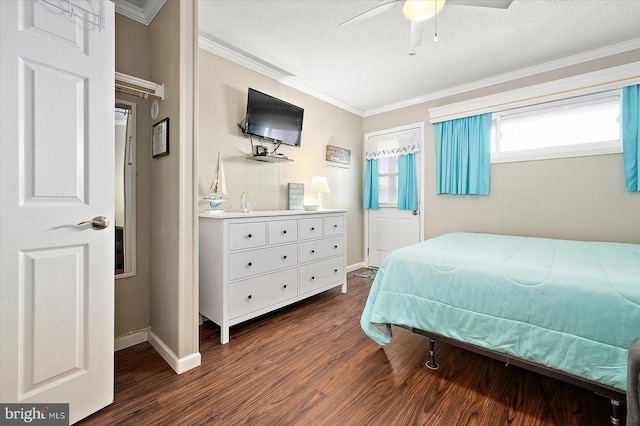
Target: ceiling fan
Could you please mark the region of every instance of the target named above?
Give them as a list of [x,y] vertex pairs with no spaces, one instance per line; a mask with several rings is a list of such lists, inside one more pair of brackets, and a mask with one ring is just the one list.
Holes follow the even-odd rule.
[[[340,24],[340,26],[347,26],[364,21],[401,5],[404,14],[411,22],[410,53],[411,55],[415,54],[415,49],[421,44],[428,19],[437,15],[445,4],[453,6],[468,6],[507,9],[514,0],[392,0],[362,13]],[[437,31],[435,40],[437,41]]]

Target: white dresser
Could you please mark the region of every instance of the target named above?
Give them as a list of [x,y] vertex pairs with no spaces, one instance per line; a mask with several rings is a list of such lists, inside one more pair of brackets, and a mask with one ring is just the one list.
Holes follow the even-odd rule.
[[283,210],[245,213],[233,212],[199,213],[199,308],[202,315],[221,326],[221,344],[229,342],[229,327],[335,287],[341,286],[344,294],[347,290],[346,267],[346,210],[323,210],[314,212]]

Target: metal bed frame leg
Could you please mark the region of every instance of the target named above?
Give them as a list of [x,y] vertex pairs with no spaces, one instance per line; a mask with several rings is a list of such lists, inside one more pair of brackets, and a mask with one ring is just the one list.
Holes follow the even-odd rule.
[[439,368],[439,364],[436,362],[435,355],[435,340],[431,338],[429,338],[429,358],[425,364],[428,368],[432,370],[436,370]]
[[618,400],[612,399],[610,400],[612,409],[612,413],[610,417],[611,425],[617,426],[621,425],[620,416],[620,403]]

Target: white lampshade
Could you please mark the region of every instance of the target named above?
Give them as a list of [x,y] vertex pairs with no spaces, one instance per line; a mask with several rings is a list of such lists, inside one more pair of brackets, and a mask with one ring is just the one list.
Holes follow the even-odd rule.
[[406,17],[411,20],[426,20],[436,15],[442,8],[446,0],[406,0],[403,6],[403,12]]
[[308,189],[310,192],[327,193],[331,193],[328,185],[327,178],[323,176],[314,176]]
[[308,192],[317,192],[318,207],[322,209],[321,194],[324,193],[329,193],[330,191],[326,177],[322,176],[314,176],[309,187]]

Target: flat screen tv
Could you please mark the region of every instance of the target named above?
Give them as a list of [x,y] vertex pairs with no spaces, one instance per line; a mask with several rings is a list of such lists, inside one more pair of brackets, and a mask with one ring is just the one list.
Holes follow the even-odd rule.
[[301,137],[304,109],[288,103],[284,101],[253,89],[249,87],[246,114],[245,134],[252,135],[273,140],[272,141],[299,147],[301,143]]

